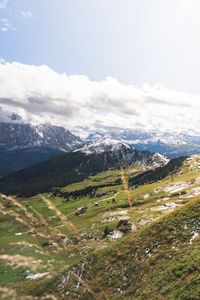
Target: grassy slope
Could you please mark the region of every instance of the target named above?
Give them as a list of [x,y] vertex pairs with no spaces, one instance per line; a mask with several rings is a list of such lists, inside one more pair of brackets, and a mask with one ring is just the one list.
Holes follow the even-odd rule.
[[[173,183],[171,178],[166,178],[159,182],[144,185],[130,191],[132,198],[132,208],[128,209],[126,194],[121,185],[99,189],[109,191],[113,189],[118,192],[114,197],[117,203],[112,203],[113,193],[98,198],[84,197],[76,199],[66,203],[60,198],[45,194],[52,201],[63,214],[67,216],[86,238],[82,238],[79,243],[69,242],[65,248],[57,249],[55,242],[60,246],[61,239],[56,237],[52,247],[43,246],[45,241],[50,241],[47,237],[39,238],[29,233],[27,228],[9,216],[1,216],[0,228],[1,238],[1,250],[0,255],[4,254],[13,255],[19,254],[32,257],[33,261],[41,260],[42,266],[36,271],[30,271],[34,273],[48,271],[52,277],[33,281],[26,279],[28,267],[13,268],[1,261],[1,285],[15,288],[20,293],[41,295],[48,291],[59,295],[57,288],[57,284],[63,276],[63,270],[84,260],[88,262],[93,259],[92,267],[87,263],[89,275],[94,274],[98,284],[86,276],[86,280],[93,291],[100,295],[100,299],[104,299],[103,293],[98,291],[98,285],[109,295],[109,299],[197,299],[195,283],[197,271],[196,267],[198,241],[191,246],[188,242],[192,235],[192,231],[198,230],[194,227],[199,217],[199,204],[198,197],[186,198],[176,193],[166,193],[165,188],[170,185],[184,181],[192,183],[186,190],[200,185],[192,181],[199,177],[200,173],[197,167],[199,156],[195,158],[183,167],[181,171],[174,176]],[[69,230],[55,214],[42,200],[40,196],[27,199],[20,199],[21,203],[36,216],[33,208],[37,210],[49,224],[48,229],[40,224],[35,230],[45,234],[55,227],[65,236],[71,236]],[[105,223],[101,222],[110,214],[119,212],[126,210],[130,223],[134,218],[139,229],[137,233],[131,233],[117,242],[102,238],[104,229],[107,225],[112,229],[116,229],[117,219]],[[82,182],[70,185],[63,190],[70,191],[94,184],[114,182],[119,178],[119,171],[114,170],[97,174]],[[156,210],[160,205],[178,201],[189,202],[183,208],[179,208],[176,212],[163,218],[168,211]],[[85,295],[86,299],[91,299],[91,292],[83,293],[81,288],[75,290],[73,285],[77,286],[77,278],[72,277],[66,288],[71,294],[65,299],[76,298],[78,294]],[[75,216],[75,210],[82,205],[87,205],[88,209],[86,213],[80,216]],[[125,171],[129,178],[134,171],[136,175],[140,171],[134,168]],[[142,226],[141,221],[146,220],[151,221],[160,218],[151,225]],[[10,209],[20,213],[24,219],[27,219],[21,210],[13,205]],[[161,202],[157,202],[165,196],[170,198]],[[20,245],[23,241],[34,246]],[[97,201],[101,204],[98,207],[92,204]],[[22,236],[14,236],[18,232],[23,232]],[[176,295],[176,291],[180,294],[182,298]],[[95,250],[98,254],[92,255]],[[1,203],[6,201],[1,199]],[[180,283],[184,280],[184,284]]]
[[[199,299],[200,291],[200,277],[199,273],[200,269],[200,239],[195,241],[190,246],[190,240],[194,233],[200,230],[198,221],[200,208],[200,200],[194,200],[153,224],[141,229],[139,232],[132,234],[118,242],[113,246],[108,248],[104,251],[99,252],[88,259],[82,277],[86,281],[89,286],[93,288],[94,293],[100,293],[100,289],[107,295],[109,299],[192,299]],[[81,295],[81,299],[84,299],[84,293],[82,289],[76,289],[74,283],[74,279],[72,275],[69,281],[65,288],[63,286],[63,292],[70,289],[74,298]],[[75,271],[79,274],[81,265],[79,265]],[[91,299],[86,290],[85,299]],[[93,275],[98,285],[94,283]],[[69,272],[64,276],[69,275]]]

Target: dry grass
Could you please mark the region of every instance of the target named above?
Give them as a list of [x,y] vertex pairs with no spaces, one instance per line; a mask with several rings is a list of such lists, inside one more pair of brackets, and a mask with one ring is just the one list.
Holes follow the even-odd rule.
[[41,261],[37,260],[39,261],[34,260],[33,257],[28,257],[17,254],[18,255],[9,255],[3,254],[5,255],[0,255],[0,260],[4,261],[9,266],[18,268],[19,267],[28,268],[34,271],[35,271],[43,266]]
[[49,209],[54,211],[55,213],[61,220],[66,227],[67,228],[69,228],[80,241],[80,233],[79,231],[74,225],[57,207],[46,197],[42,195],[41,194],[41,199],[46,203]]
[[[125,191],[127,196],[127,200],[130,208],[132,207],[132,200],[129,189],[128,180],[127,180],[125,172],[123,167],[121,165],[120,174],[123,185]],[[137,230],[137,226],[135,218],[135,212],[133,211],[132,215],[133,223],[135,224],[133,224],[136,230]]]
[[30,224],[21,218],[21,216],[12,210],[6,209],[1,203],[0,206],[1,214],[4,215],[12,217],[17,221],[21,223],[27,227],[30,228]]
[[1,287],[0,288],[0,299],[3,300],[36,300],[58,300],[58,298],[53,295],[48,294],[44,296],[40,297],[30,296],[32,295],[22,296],[21,294],[19,298],[19,296],[16,292],[15,290],[9,288]]
[[[108,300],[108,298],[106,294],[100,289],[101,293],[101,295],[103,295],[103,299],[102,296],[97,296],[91,289],[89,285],[78,275],[72,271],[69,272],[83,285],[83,286],[91,295],[95,300],[101,300],[105,299]],[[95,286],[99,286],[98,285],[95,279],[93,277],[93,280],[92,280]]]
[[[13,197],[4,195],[5,194],[0,194],[1,198],[4,199],[11,201],[14,205],[20,208],[20,210],[25,214],[21,215],[19,214],[13,210],[7,208],[0,204],[0,213],[6,216],[9,216],[13,218],[24,225],[28,228],[29,228],[31,233],[37,237],[46,238],[50,239],[57,242],[62,235],[60,231],[54,228],[50,227],[49,223],[44,218],[41,214],[32,207],[31,208],[36,215],[40,219],[36,219],[31,212],[30,212],[20,203]],[[45,230],[46,230],[46,234],[41,233],[36,229],[40,226],[44,226]],[[58,245],[56,249],[62,250],[64,246],[64,244],[62,248],[61,249]],[[27,219],[29,220],[24,220]]]
[[132,206],[131,197],[129,190],[128,182],[126,176],[125,177],[125,172],[122,166],[121,167],[120,174],[124,189],[127,195],[127,198],[129,206],[130,207]]
[[34,226],[38,225],[38,220],[27,210],[25,206],[20,203],[13,197],[4,195],[5,194],[0,194],[0,198],[1,197],[4,199],[11,201],[15,206],[19,207],[22,212],[24,213],[27,218],[28,218],[29,222],[31,221],[32,222]]

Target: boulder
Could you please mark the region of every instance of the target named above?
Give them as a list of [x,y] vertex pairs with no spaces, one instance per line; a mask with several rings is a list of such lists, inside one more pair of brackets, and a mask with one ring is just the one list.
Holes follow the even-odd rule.
[[75,213],[75,215],[80,215],[86,212],[87,208],[87,206],[82,206],[78,208],[77,209]]
[[127,221],[129,220],[120,220],[118,224],[117,225],[117,229],[122,232],[125,233],[127,233],[131,231],[132,229],[132,224]]

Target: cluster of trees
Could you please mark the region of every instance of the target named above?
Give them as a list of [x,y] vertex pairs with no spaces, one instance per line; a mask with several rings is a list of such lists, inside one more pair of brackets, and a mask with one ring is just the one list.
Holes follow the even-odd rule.
[[129,185],[131,186],[135,186],[142,185],[147,183],[151,183],[156,181],[161,180],[166,177],[170,175],[173,181],[173,174],[177,172],[179,170],[186,158],[187,157],[179,157],[177,158],[171,159],[168,164],[163,167],[159,167],[153,170],[149,170],[129,179]]
[[117,185],[114,183],[110,183],[108,184],[104,184],[92,186],[88,186],[82,189],[76,190],[69,192],[62,191],[60,188],[52,188],[52,194],[53,196],[57,196],[62,198],[68,201],[72,198],[75,198],[87,196],[92,197],[96,197],[97,190],[100,188],[102,188]]
[[[119,168],[120,164],[124,163],[127,165],[133,164],[135,162],[147,162],[151,160],[152,154],[148,152],[141,152],[135,150],[133,155],[132,151],[127,158],[126,164],[124,160],[122,153],[116,154],[110,151],[102,153],[92,153],[87,155],[81,151],[73,152],[51,158],[46,161],[10,174],[0,178],[0,192],[11,195],[16,195],[22,197],[29,197],[37,194],[51,191],[53,187],[63,187],[76,182],[82,181],[90,176],[109,169],[110,168]],[[171,160],[167,165],[144,173],[134,177],[129,180],[130,185],[139,185],[159,180],[171,174],[179,168],[186,157],[180,157]],[[97,188],[105,186],[103,185],[95,187],[90,187],[63,195],[63,197],[69,198],[70,197],[77,197],[87,195],[92,195]],[[113,185],[121,184],[121,179],[118,179]]]
[[21,197],[28,197],[33,196],[39,193],[48,192],[54,187],[63,187],[69,184],[81,181],[91,176],[108,169],[116,166],[116,158],[112,156],[112,153],[102,153],[98,154],[94,153],[87,155],[84,153],[78,151],[76,152],[71,152],[66,154],[51,158],[46,161],[30,167],[23,169],[0,178],[0,192],[7,194],[13,195],[17,195]]

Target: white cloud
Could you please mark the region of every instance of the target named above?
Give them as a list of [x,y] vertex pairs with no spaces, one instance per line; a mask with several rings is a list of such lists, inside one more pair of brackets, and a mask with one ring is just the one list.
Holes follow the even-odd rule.
[[0,20],[1,22],[1,26],[0,28],[2,32],[14,31],[17,29],[11,25],[13,24],[11,24],[9,19],[5,18],[4,18]]
[[16,62],[0,64],[0,103],[3,109],[13,112],[17,112],[26,118],[30,119],[34,122],[49,121],[54,123],[68,126],[70,128],[77,125],[90,126],[99,123],[106,125],[145,129],[146,130],[163,130],[191,132],[199,132],[200,118],[200,95],[191,95],[181,92],[170,90],[160,84],[152,86],[145,84],[141,87],[137,87],[133,85],[125,85],[121,83],[115,78],[109,77],[104,80],[99,82],[90,80],[87,76],[59,74],[46,66],[40,66],[26,65]]
[[32,18],[32,13],[29,11],[21,11],[21,16],[25,19],[27,19]]
[[[5,33],[9,31],[16,31],[16,27],[12,25],[16,23],[19,21],[20,17],[21,18],[25,20],[31,19],[33,17],[31,12],[29,10],[23,11],[18,10],[14,10],[11,5],[8,8],[8,4],[11,2],[8,0],[0,0],[0,9],[4,9],[3,13],[1,14],[5,17],[0,19],[0,31],[4,32]],[[11,21],[12,18],[12,23]]]

